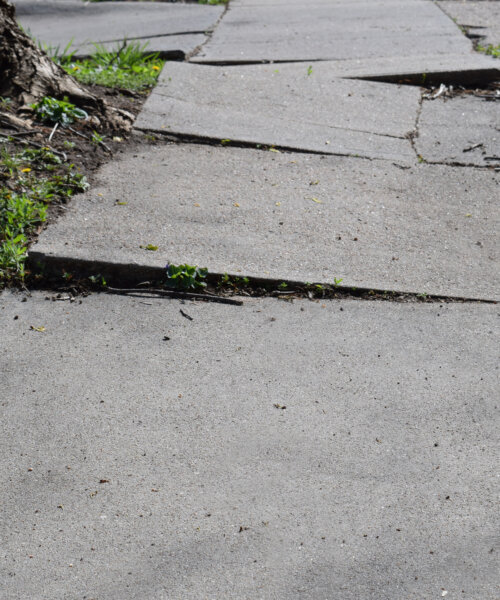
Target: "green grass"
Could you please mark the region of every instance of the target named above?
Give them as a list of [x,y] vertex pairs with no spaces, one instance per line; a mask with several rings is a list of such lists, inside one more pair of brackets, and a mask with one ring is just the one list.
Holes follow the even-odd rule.
[[137,91],[145,90],[154,86],[164,64],[157,53],[146,54],[147,43],[142,45],[137,42],[128,43],[125,41],[111,49],[96,44],[94,52],[90,58],[79,60],[74,59],[74,54],[68,46],[59,54],[59,48],[49,49],[49,55],[57,62],[72,76],[83,84],[95,84],[115,88]]
[[477,46],[477,50],[491,56],[495,58],[500,58],[500,43],[496,46],[489,44],[489,45],[485,47],[480,45]]
[[9,153],[5,144],[0,151],[0,287],[8,282],[24,280],[28,241],[31,234],[46,220],[48,205],[56,199],[70,198],[75,192],[87,190],[88,185],[84,176],[77,172],[72,164],[63,163],[59,157],[46,148],[38,149],[29,149],[15,153]]

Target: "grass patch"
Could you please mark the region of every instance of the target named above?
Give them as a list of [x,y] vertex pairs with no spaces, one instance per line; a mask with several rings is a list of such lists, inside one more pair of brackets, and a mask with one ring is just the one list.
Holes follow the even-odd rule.
[[146,53],[147,43],[142,45],[137,42],[129,43],[125,41],[111,49],[96,44],[94,53],[87,59],[74,59],[74,54],[68,46],[59,54],[59,48],[46,48],[50,56],[64,68],[66,72],[85,85],[97,85],[134,91],[145,90],[154,86],[165,61],[159,58],[159,53]]
[[76,171],[73,164],[64,163],[59,157],[47,148],[37,149],[27,149],[20,152],[10,153],[5,142],[0,152],[0,287],[10,282],[23,281],[25,276],[25,265],[29,238],[46,219],[48,205],[55,200],[64,201],[71,197],[75,192],[83,191],[89,187],[84,175]]
[[500,44],[496,46],[489,44],[487,47],[479,45],[477,46],[477,50],[491,56],[495,58],[500,58]]

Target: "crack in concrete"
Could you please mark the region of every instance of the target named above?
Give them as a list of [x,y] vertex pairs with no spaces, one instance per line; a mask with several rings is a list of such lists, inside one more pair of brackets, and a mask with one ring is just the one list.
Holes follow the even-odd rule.
[[222,13],[213,26],[205,32],[206,38],[204,42],[198,46],[191,52],[186,56],[185,60],[188,61],[193,57],[197,55],[207,43],[208,43],[217,27],[218,27],[222,20],[229,10],[230,6],[229,0],[226,4]]
[[[462,168],[472,168],[482,170],[499,171],[500,167],[498,163],[490,165],[478,165],[473,163],[450,160],[439,160],[435,161],[427,159],[419,153],[416,145],[415,140],[419,138],[420,132],[419,128],[424,102],[432,101],[424,97],[426,91],[422,90],[417,111],[414,130],[408,135],[410,142],[419,163],[423,163],[431,165],[438,165]],[[494,160],[498,160],[496,156]]]
[[[398,139],[403,140],[408,138],[407,134],[401,135],[395,135],[386,133],[382,133],[350,127],[339,126],[326,123],[311,121],[300,121],[297,119],[291,119],[291,118],[286,121],[291,124],[296,123],[304,123],[309,126],[320,126],[325,128],[325,130],[329,130],[329,129],[342,131],[359,133],[376,136],[384,138]],[[161,91],[157,91],[155,95],[172,100],[176,102],[189,104],[190,100],[161,93]],[[224,104],[213,102],[211,104],[215,106],[219,106],[224,110]],[[207,139],[214,139],[219,140],[219,138],[214,138],[211,136],[207,136]],[[173,135],[185,135],[183,134],[177,134],[173,133]],[[160,83],[157,89],[162,87]],[[152,132],[155,130],[143,130]],[[323,154],[330,154],[332,153],[326,152]],[[247,142],[250,143],[260,143],[258,142]],[[196,137],[197,134],[191,134]]]
[[[248,276],[243,273],[233,274],[212,272],[208,271],[206,278],[207,283],[213,287],[219,286],[223,278],[229,277],[229,288],[234,281],[236,285],[230,295],[254,297],[275,297],[283,299],[306,298],[313,300],[343,299],[347,297],[360,300],[404,302],[497,304],[496,300],[489,300],[482,298],[462,297],[447,295],[426,294],[421,292],[334,285],[323,282],[308,282],[283,279]],[[75,281],[86,280],[97,275],[116,286],[136,287],[147,283],[151,288],[156,281],[159,287],[165,280],[165,269],[161,267],[151,267],[134,263],[116,263],[105,261],[95,261],[70,257],[57,257],[34,251],[29,251],[28,260],[31,271],[38,273],[36,289],[59,290],[62,285],[68,287],[68,283],[61,278],[61,272],[71,272]],[[105,285],[97,289],[105,292]]]
[[308,154],[328,157],[335,156],[351,158],[372,161],[379,161],[390,162],[394,165],[402,169],[411,168],[411,165],[401,165],[394,162],[394,159],[388,158],[363,156],[355,154],[336,152],[325,152],[317,150],[296,148],[287,146],[262,144],[251,142],[232,140],[226,142],[222,145],[220,138],[209,137],[205,137],[193,134],[180,134],[147,130],[142,130],[134,129],[135,134],[149,135],[153,135],[157,136],[164,141],[179,144],[194,144],[207,145],[217,147],[222,146],[227,147],[248,148],[261,151],[265,151],[276,150],[280,152],[294,154]]
[[124,42],[125,38],[127,41],[131,40],[152,39],[164,37],[196,35],[206,35],[206,30],[196,30],[194,31],[186,31],[170,33],[166,33],[154,34],[134,37],[118,38],[120,39],[103,40],[99,43],[117,43]]
[[420,96],[415,119],[415,125],[413,130],[408,137],[412,148],[419,162],[424,162],[423,158],[418,152],[416,146],[415,141],[420,135],[419,128],[420,118],[422,113],[424,98],[424,93],[422,89]]

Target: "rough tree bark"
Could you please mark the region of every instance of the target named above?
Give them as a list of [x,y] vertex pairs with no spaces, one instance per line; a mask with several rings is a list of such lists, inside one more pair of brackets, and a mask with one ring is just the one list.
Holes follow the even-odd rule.
[[12,98],[20,108],[26,108],[46,95],[61,99],[66,95],[71,102],[93,114],[102,124],[115,128],[123,128],[130,124],[132,116],[125,112],[111,108],[101,99],[94,96],[71,77],[38,48],[34,41],[19,28],[15,19],[15,8],[6,0],[0,0],[0,96]]

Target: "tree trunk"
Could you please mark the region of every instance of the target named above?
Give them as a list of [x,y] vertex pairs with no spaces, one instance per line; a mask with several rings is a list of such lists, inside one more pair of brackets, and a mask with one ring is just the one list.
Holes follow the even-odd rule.
[[15,8],[6,0],[0,0],[0,96],[9,97],[20,108],[25,108],[47,95],[60,99],[65,96],[78,107],[83,108],[99,119],[102,123],[112,127],[125,127],[130,124],[130,114],[112,109],[102,100],[94,96],[71,77],[58,65],[51,60],[36,44],[33,40],[20,29],[15,19]]

